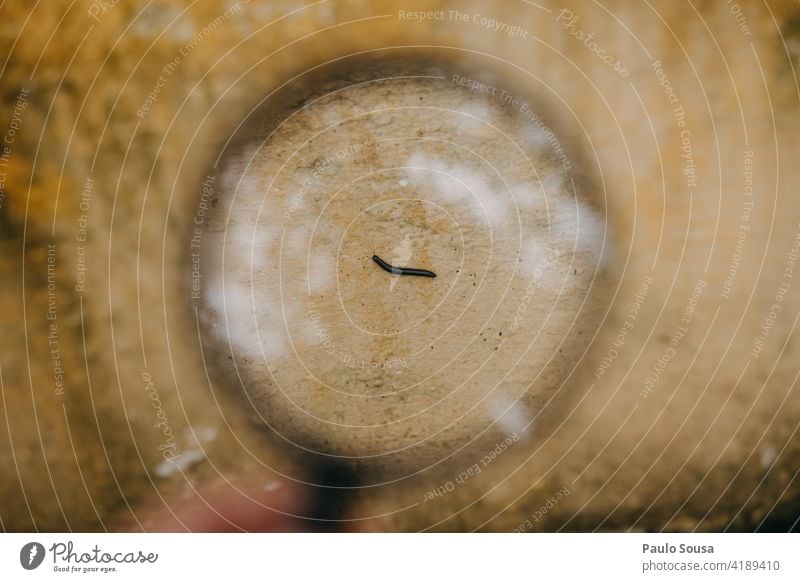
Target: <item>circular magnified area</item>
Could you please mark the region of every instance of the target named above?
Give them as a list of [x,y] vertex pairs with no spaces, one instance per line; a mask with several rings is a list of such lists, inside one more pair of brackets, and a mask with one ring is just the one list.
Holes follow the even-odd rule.
[[[202,275],[196,298],[204,328],[204,352],[215,380],[240,393],[267,430],[300,449],[408,473],[437,463],[472,443],[535,439],[541,406],[560,389],[583,356],[602,315],[598,305],[607,226],[588,181],[531,96],[503,86],[496,78],[410,57],[374,59],[351,59],[301,75],[263,100],[228,142],[210,182],[209,204],[199,236],[198,269]],[[400,273],[380,267],[374,255],[393,268],[429,270],[435,277]]]

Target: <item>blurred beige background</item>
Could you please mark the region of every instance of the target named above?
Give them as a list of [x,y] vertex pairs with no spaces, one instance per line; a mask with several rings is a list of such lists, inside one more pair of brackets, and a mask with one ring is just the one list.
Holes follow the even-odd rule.
[[[796,257],[800,233],[798,67],[800,15],[796,2],[742,3],[738,13],[725,3],[521,2],[240,2],[5,3],[1,10],[3,177],[0,222],[1,373],[0,516],[4,530],[343,528],[378,530],[721,530],[796,529],[798,514],[797,290]],[[496,446],[461,451],[433,469],[384,483],[384,468],[307,456],[263,428],[235,386],[221,386],[203,364],[191,288],[190,226],[208,170],[241,120],[265,95],[299,73],[351,53],[409,46],[492,79],[544,96],[586,176],[587,192],[608,222],[613,255],[604,269],[610,287],[596,304],[602,319],[583,356],[559,363],[571,372],[556,395],[540,404],[535,438],[510,444],[480,474],[456,480]],[[443,10],[443,16],[422,20],[399,13]],[[603,61],[600,49],[624,65],[626,75]],[[266,517],[254,524],[239,517],[258,508]],[[509,25],[495,31],[481,16]],[[197,512],[223,517],[204,521]],[[451,19],[449,9],[468,17]]]

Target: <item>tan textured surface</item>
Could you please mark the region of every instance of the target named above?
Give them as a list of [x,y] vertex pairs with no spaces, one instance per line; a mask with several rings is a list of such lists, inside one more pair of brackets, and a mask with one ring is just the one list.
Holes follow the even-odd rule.
[[[603,312],[593,302],[600,294],[603,222],[584,191],[577,198],[571,184],[586,182],[575,167],[563,170],[540,130],[503,102],[499,89],[494,97],[454,84],[464,73],[446,64],[410,66],[420,55],[410,54],[402,58],[343,64],[332,80],[308,80],[317,91],[302,98],[302,108],[278,115],[289,119],[275,128],[257,117],[248,122],[242,145],[225,154],[217,191],[218,203],[206,216],[199,259],[204,279],[200,304],[211,350],[217,353],[222,382],[236,386],[240,379],[265,423],[301,447],[343,457],[356,457],[384,478],[424,469],[465,446],[477,452],[514,432],[532,436],[537,405],[558,389],[584,351]],[[437,278],[392,277],[372,262],[375,252],[396,266],[424,266],[437,272]],[[262,105],[268,118],[296,99],[293,88]]]
[[[483,471],[445,495],[425,502],[426,494],[480,461],[473,452],[458,456],[436,470],[394,483],[340,494],[357,526],[384,529],[515,529],[565,485],[571,492],[531,528],[721,528],[754,527],[771,508],[791,522],[797,514],[797,347],[795,325],[798,309],[796,278],[760,356],[745,364],[775,297],[798,224],[798,125],[796,4],[747,5],[753,36],[744,41],[724,6],[703,2],[695,15],[679,4],[661,3],[658,15],[636,3],[615,2],[605,8],[589,1],[572,3],[581,25],[624,61],[631,76],[622,80],[555,22],[555,13],[512,1],[490,9],[496,18],[522,26],[532,36],[525,43],[468,23],[399,21],[397,9],[444,8],[445,3],[329,2],[259,30],[286,12],[282,3],[241,3],[241,11],[202,40],[170,75],[152,108],[140,119],[136,116],[163,69],[188,41],[185,25],[158,36],[184,6],[154,4],[134,27],[126,28],[145,3],[120,3],[94,22],[84,6],[55,1],[36,6],[19,1],[4,4],[0,44],[8,62],[2,74],[4,132],[21,87],[31,92],[9,163],[2,209],[2,418],[0,430],[0,515],[4,529],[97,529],[132,523],[144,505],[161,505],[159,495],[177,496],[242,475],[270,486],[277,470],[299,480],[309,477],[309,464],[248,420],[249,410],[227,394],[236,388],[208,384],[200,353],[191,288],[189,239],[203,179],[228,136],[265,94],[299,72],[344,54],[392,45],[434,44],[490,53],[502,79],[548,97],[566,127],[578,132],[574,151],[583,152],[601,207],[607,208],[617,253],[609,267],[612,286],[609,311],[581,372],[591,375],[609,350],[647,276],[655,280],[617,359],[601,380],[569,382],[543,419],[541,440],[513,444]],[[163,440],[143,378],[145,361],[182,454],[203,450],[206,458],[170,475],[157,476]],[[728,300],[719,297],[737,240],[742,212],[744,151],[752,146],[757,186],[750,235]],[[650,64],[660,58],[687,114],[699,179],[689,196],[675,119]],[[57,243],[57,310],[66,392],[55,396],[47,330],[47,242]],[[709,282],[676,353],[649,398],[640,397],[641,388],[672,339],[697,280]],[[93,180],[87,248],[88,282],[82,298],[74,292],[81,193],[90,174]],[[224,12],[223,3],[208,1],[187,10],[188,38]],[[461,12],[491,12],[485,3],[464,3]],[[773,16],[784,32],[795,69],[791,68]],[[462,68],[477,60],[476,52],[459,52]],[[440,263],[441,256],[420,254],[421,262]],[[363,270],[364,285],[382,272]],[[360,484],[375,484],[365,469]],[[363,241],[348,239],[360,255]]]

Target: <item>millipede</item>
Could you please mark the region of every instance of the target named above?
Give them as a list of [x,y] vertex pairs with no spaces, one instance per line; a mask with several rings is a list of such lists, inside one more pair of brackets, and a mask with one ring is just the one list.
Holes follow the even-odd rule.
[[390,273],[396,275],[420,276],[425,277],[436,277],[435,273],[429,270],[403,267],[394,267],[376,255],[373,255],[372,258],[381,268]]

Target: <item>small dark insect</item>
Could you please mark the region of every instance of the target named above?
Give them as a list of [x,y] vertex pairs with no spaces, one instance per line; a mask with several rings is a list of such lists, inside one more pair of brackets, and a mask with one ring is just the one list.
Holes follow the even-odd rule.
[[388,272],[395,275],[406,275],[428,277],[436,277],[436,274],[428,270],[411,268],[399,267],[395,267],[387,263],[376,255],[373,255],[372,259],[383,269]]

